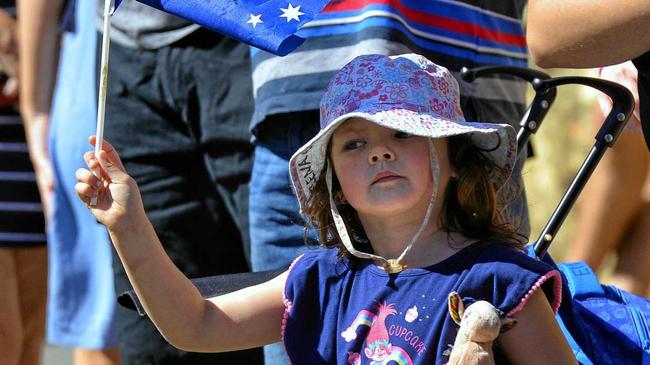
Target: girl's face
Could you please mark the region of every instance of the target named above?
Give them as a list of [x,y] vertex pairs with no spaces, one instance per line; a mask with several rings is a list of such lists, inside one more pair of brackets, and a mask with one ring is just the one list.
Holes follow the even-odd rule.
[[[434,188],[431,169],[429,147],[427,138],[412,135],[386,128],[360,118],[352,118],[337,128],[332,138],[331,157],[343,194],[350,205],[362,216],[383,216],[390,214],[410,212],[420,214],[426,210]],[[439,213],[441,198],[452,171],[449,162],[446,139],[434,139],[433,143],[440,170],[440,182],[437,187],[438,197],[435,207]]]

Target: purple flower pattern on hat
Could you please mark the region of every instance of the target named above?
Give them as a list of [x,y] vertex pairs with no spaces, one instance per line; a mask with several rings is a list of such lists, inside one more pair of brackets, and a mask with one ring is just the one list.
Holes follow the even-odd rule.
[[[369,55],[361,62],[352,62],[343,67],[330,83],[321,101],[321,129],[340,116],[361,109],[367,113],[394,110],[408,110],[423,114],[428,114],[436,119],[443,119],[456,122],[465,122],[459,103],[459,96],[457,82],[446,69],[418,57],[414,63],[412,58],[390,58],[378,55]],[[428,129],[437,127],[430,120],[424,118],[419,121]]]

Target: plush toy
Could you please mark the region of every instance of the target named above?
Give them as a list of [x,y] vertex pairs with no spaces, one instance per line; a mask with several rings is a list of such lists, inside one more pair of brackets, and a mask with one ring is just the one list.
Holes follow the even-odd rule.
[[457,292],[453,292],[449,294],[448,303],[449,311],[452,318],[460,327],[448,360],[447,365],[495,365],[492,347],[493,341],[497,338],[499,334],[513,327],[517,320],[510,318],[501,319],[499,311],[493,305],[486,301],[477,301],[471,304],[465,309],[462,300]]

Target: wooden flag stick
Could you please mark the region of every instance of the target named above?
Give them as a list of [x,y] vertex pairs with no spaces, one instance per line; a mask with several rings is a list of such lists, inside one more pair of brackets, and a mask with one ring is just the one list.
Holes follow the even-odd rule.
[[[108,74],[109,49],[110,45],[110,17],[115,9],[114,0],[105,0],[104,7],[103,22],[102,45],[101,52],[100,75],[97,109],[95,155],[96,157],[102,149],[104,128],[106,98]],[[100,172],[98,168],[93,170],[94,175],[101,179]],[[91,200],[90,205],[97,205],[97,198],[94,196]]]

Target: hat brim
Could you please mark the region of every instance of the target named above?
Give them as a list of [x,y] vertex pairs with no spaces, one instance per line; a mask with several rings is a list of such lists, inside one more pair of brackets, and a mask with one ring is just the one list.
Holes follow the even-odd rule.
[[291,180],[302,212],[309,200],[311,193],[323,170],[327,159],[327,150],[330,139],[337,128],[345,121],[352,118],[361,118],[372,122],[383,127],[414,135],[430,138],[442,138],[465,134],[472,134],[471,138],[478,147],[485,151],[486,156],[500,168],[491,176],[497,188],[502,187],[510,176],[516,159],[516,133],[510,125],[504,124],[457,121],[451,121],[429,113],[415,112],[403,109],[388,109],[379,112],[369,113],[362,111],[351,112],[340,116],[333,120],[314,137],[297,151],[291,158],[289,162]]

